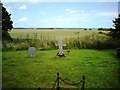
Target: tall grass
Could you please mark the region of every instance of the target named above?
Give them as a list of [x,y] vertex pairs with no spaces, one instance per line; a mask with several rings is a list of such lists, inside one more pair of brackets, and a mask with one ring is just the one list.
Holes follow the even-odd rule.
[[[63,31],[62,30],[62,35],[63,33],[64,32],[66,33],[65,35],[60,38],[62,38],[64,43],[66,43],[66,46],[63,48],[73,48],[84,49],[82,48],[89,49],[108,49],[115,48],[119,46],[120,46],[120,41],[115,41],[111,40],[111,38],[104,33],[100,34],[98,33],[100,32],[91,32],[90,34],[82,35],[83,34],[87,33],[87,31],[79,31],[73,32],[69,31],[70,33],[70,35],[68,36],[66,36],[68,31],[66,32],[67,31]],[[33,46],[39,49],[57,49],[56,44],[58,40],[57,38],[59,37],[59,33],[57,35],[56,34],[51,34],[51,36],[49,32],[49,35],[47,31],[47,34],[41,34],[37,33],[33,32],[35,33],[29,34],[26,33],[23,37],[23,35],[17,36],[19,37],[14,37],[12,42],[4,41],[2,43],[2,50],[26,50],[31,46]],[[57,32],[61,32],[61,31],[57,31]],[[55,35],[56,35],[57,36],[53,36]]]

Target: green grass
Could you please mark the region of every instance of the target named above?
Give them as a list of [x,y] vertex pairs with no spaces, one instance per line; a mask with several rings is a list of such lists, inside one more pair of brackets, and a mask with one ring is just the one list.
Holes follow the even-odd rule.
[[[85,88],[112,88],[119,87],[120,85],[118,81],[118,61],[120,61],[115,58],[115,51],[113,50],[99,50],[79,49],[75,49],[71,50],[70,54],[65,54],[68,56],[64,58],[55,58],[55,57],[57,50],[51,50],[41,51],[37,50],[37,57],[35,58],[29,58],[28,56],[28,52],[26,51],[5,51],[1,54],[3,54],[2,69],[3,88],[39,88],[37,87],[46,88],[50,88],[53,86],[54,82],[56,79],[56,73],[59,72],[62,79],[67,80],[72,83],[79,82],[77,81],[81,80],[83,75],[87,76],[86,77],[86,81]],[[66,85],[61,82],[60,81],[60,86],[66,88],[66,87],[73,88],[80,88],[81,86],[82,85],[74,86],[75,87],[67,85]]]

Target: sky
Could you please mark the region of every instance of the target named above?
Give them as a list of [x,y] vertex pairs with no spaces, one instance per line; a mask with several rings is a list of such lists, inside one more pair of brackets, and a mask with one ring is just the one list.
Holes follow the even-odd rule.
[[[58,0],[58,2],[53,0],[55,2],[51,2],[46,0],[44,2],[41,0],[40,1],[34,0],[29,0],[26,2],[17,0],[16,2],[11,0],[9,0],[9,2],[6,0],[4,0],[3,4],[4,6],[11,15],[12,21],[13,19],[13,24],[14,28],[22,28],[20,27],[27,28],[66,28],[113,28],[113,24],[112,20],[114,20],[118,15],[118,4],[117,0],[114,1],[114,0],[107,2],[107,0],[106,1],[98,2],[93,1],[89,2],[78,2],[78,0],[75,0],[73,3],[72,0],[67,0],[67,2],[61,1]],[[113,1],[115,2],[112,2]]]

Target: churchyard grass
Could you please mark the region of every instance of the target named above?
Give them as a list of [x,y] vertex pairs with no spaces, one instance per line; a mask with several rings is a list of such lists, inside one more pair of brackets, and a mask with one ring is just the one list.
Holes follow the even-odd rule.
[[[24,30],[11,30],[10,35],[14,38],[13,42],[9,42],[3,41],[2,46],[3,51],[2,54],[2,76],[3,88],[40,88],[38,87],[45,88],[51,88],[53,85],[56,79],[56,73],[59,72],[62,79],[67,80],[72,83],[79,82],[77,81],[81,80],[83,75],[85,75],[86,79],[85,88],[115,88],[120,86],[119,82],[118,81],[119,77],[118,74],[119,64],[120,64],[115,56],[115,50],[111,50],[108,48],[115,48],[114,45],[118,44],[118,42],[114,42],[109,39],[109,36],[108,36],[104,34],[109,32],[107,31],[103,31],[102,30],[103,34],[97,34],[101,31],[95,30],[42,30],[35,30],[37,29],[28,30],[22,29]],[[70,55],[66,53],[67,57],[63,58],[57,57],[59,58],[55,58],[56,55],[58,51],[58,47],[56,47],[57,40],[60,36],[66,44],[64,48],[64,52],[67,52],[65,51],[67,47],[71,47],[72,51],[71,49]],[[37,57],[33,58],[28,57],[28,49],[31,45],[37,48]],[[74,86],[66,85],[60,82],[60,86],[66,88],[79,88],[82,86],[80,85]],[[97,49],[109,49],[107,50],[95,50]]]
[[[118,65],[120,64],[118,59],[116,59],[115,54],[115,50],[103,50],[83,49],[72,49],[70,53],[71,54],[67,54],[64,48],[64,52],[65,52],[67,57],[63,58],[57,57],[59,58],[55,58],[55,56],[58,50],[41,50],[37,49],[37,57],[33,58],[28,57],[28,52],[27,50],[19,51],[3,51],[2,54],[2,79],[3,81],[2,82],[3,88],[50,88],[53,86],[54,82],[56,79],[56,73],[59,72],[62,79],[67,80],[72,83],[79,82],[77,81],[81,80],[83,75],[87,76],[86,77],[85,88],[115,88],[120,86],[119,82],[118,81]],[[60,87],[69,88],[79,88],[82,86],[80,85],[74,86],[66,85],[62,83],[60,83]]]

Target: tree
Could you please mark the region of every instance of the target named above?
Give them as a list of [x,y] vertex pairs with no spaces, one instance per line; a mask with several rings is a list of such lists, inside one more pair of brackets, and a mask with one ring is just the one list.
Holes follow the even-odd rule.
[[4,8],[2,3],[2,39],[5,40],[12,40],[12,39],[9,33],[13,27],[12,23],[13,25],[13,22],[10,17],[12,15],[8,13],[5,7]]
[[98,30],[103,30],[103,28],[98,28]]
[[109,33],[111,37],[112,36],[113,39],[116,40],[120,39],[120,14],[119,13],[118,18],[114,18],[116,19],[114,20],[113,21],[115,29],[111,29],[111,32]]

